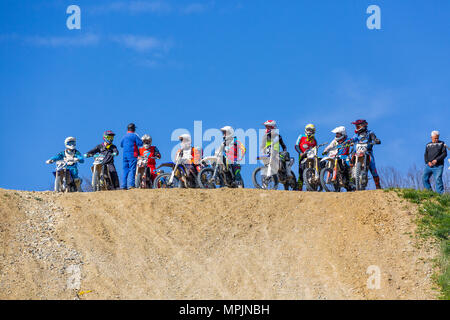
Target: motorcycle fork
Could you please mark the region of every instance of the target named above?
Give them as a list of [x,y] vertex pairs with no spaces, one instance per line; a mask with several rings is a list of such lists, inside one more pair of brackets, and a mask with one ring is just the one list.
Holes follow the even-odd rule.
[[337,157],[334,162],[335,162],[334,165],[333,174],[332,181],[335,182],[337,178],[338,161]]

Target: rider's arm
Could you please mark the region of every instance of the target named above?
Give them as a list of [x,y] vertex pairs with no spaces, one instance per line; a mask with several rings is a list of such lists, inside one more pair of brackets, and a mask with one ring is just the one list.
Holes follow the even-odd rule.
[[84,159],[81,153],[77,150],[75,156],[78,160],[79,163],[84,163]]
[[300,148],[300,143],[302,136],[303,135],[299,135],[296,142],[295,147],[295,149],[300,155],[302,152]]
[[50,160],[53,162],[56,161],[63,160],[64,158],[64,152],[65,151],[61,152],[54,156],[49,159]]
[[381,144],[381,143],[380,139],[377,138],[375,134],[376,133],[371,132],[371,141],[372,139],[373,143],[379,145],[377,144]]
[[327,153],[331,150],[330,149],[334,148],[337,144],[338,143],[334,140],[324,149],[323,153]]
[[119,155],[119,151],[117,147],[114,145],[112,149],[112,152],[116,154],[114,155],[117,156]]
[[155,145],[155,152],[154,153],[156,158],[161,159],[161,155],[159,150]]
[[95,154],[100,152],[100,149],[98,145],[96,147],[86,153],[86,155],[91,156]]
[[287,151],[287,148],[280,134],[279,139],[280,146],[281,146],[283,151]]

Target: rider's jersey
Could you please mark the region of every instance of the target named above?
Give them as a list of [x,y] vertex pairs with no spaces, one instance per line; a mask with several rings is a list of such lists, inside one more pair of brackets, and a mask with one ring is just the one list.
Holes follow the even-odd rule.
[[147,165],[149,167],[157,165],[155,159],[152,159],[152,157],[156,157],[161,158],[161,155],[157,147],[155,146],[151,146],[147,149],[144,147],[139,148],[139,155],[144,157],[148,158]]
[[66,167],[71,168],[77,168],[77,162],[73,161],[77,158],[79,163],[84,163],[84,159],[81,153],[77,150],[72,154],[71,154],[65,150],[59,153],[50,159],[50,160],[54,161],[58,161],[62,160],[73,163],[74,164]]
[[234,136],[232,141],[225,144],[222,155],[232,163],[236,163],[244,157],[245,153],[245,148],[242,144],[242,143],[238,141],[236,136]]
[[187,165],[191,164],[196,165],[200,164],[201,158],[202,160],[203,153],[202,149],[199,147],[189,147],[188,149],[184,148],[177,151],[181,153],[182,163],[186,165]]
[[[350,151],[350,147],[349,144],[352,143],[352,139],[345,139],[341,142],[338,142],[335,138],[324,150],[325,154],[326,153],[330,151],[334,153],[337,153],[342,159],[346,159],[349,155]],[[336,148],[344,147],[342,146],[346,146],[346,147],[339,149]]]
[[283,151],[287,150],[286,146],[280,134],[274,134],[273,140],[272,137],[272,132],[267,132],[269,133],[265,133],[262,139],[262,143],[261,147],[263,150],[267,150],[270,146],[277,152],[279,152],[281,147]]
[[313,136],[312,139],[309,138],[305,135],[300,135],[297,139],[295,147],[295,150],[299,153],[303,153],[312,148],[316,146],[317,146],[317,142],[315,138]]
[[368,130],[365,131],[359,134],[355,134],[355,136],[350,140],[355,143],[361,142],[363,141],[369,143],[368,147],[367,148],[368,152],[372,153],[373,151],[373,144],[381,144],[381,142],[372,131]]
[[114,154],[113,156],[114,152],[116,156],[120,153],[119,152],[117,148],[114,144],[111,144],[101,143],[91,150],[86,153],[89,155],[93,155],[98,153],[104,155],[103,165],[104,164],[114,164]]

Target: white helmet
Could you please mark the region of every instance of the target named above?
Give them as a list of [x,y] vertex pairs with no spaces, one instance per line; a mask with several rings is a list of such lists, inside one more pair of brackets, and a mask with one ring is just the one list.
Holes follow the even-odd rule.
[[152,137],[150,135],[146,134],[144,134],[141,139],[143,141],[144,145],[145,148],[149,148],[151,145],[152,141]]
[[67,137],[65,140],[65,147],[70,150],[75,150],[76,146],[76,138],[72,137]]
[[184,149],[190,148],[191,146],[191,136],[188,134],[183,134],[178,137],[181,142],[181,147]]
[[224,135],[225,140],[227,141],[231,141],[234,137],[234,129],[230,126],[226,126],[220,129]]
[[277,124],[275,120],[267,120],[264,124],[264,126],[268,127],[267,126],[273,127],[274,130],[277,126]]
[[[346,128],[343,126],[339,126],[332,130],[331,132],[336,134],[336,141],[340,141],[344,139],[347,135],[346,132]],[[337,136],[338,134],[340,135],[339,137]]]

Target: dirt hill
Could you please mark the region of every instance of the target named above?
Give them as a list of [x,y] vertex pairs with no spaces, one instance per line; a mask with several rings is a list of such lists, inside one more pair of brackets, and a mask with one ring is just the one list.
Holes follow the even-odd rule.
[[[437,255],[437,249],[431,245],[418,246],[414,237],[416,207],[400,199],[393,192],[373,191],[340,194],[226,189],[222,190],[141,190],[72,194],[57,194],[50,192],[27,192],[0,190],[0,299],[254,299],[434,299],[438,294],[432,290],[432,258]],[[368,269],[381,271],[379,289],[368,289]]]

